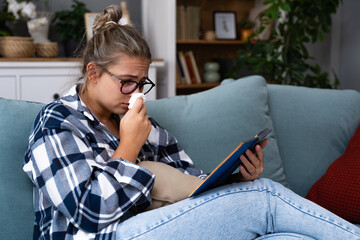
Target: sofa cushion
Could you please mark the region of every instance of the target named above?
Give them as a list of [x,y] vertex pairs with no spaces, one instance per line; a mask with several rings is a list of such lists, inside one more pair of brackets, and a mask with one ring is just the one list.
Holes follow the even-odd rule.
[[12,100],[7,100],[0,97],[0,127],[1,131],[0,140],[0,220],[0,239],[32,239],[32,235],[34,219],[34,214],[32,196],[32,183],[23,171],[22,166],[24,159],[24,154],[27,146],[30,130],[36,115],[40,110],[43,104]]
[[[148,112],[151,116],[177,138],[181,145],[194,162],[195,166],[203,170],[208,173],[212,171],[240,142],[252,137],[260,131],[266,128],[274,129],[272,121],[269,115],[268,102],[268,94],[265,80],[259,76],[253,76],[234,81],[206,91],[186,96],[178,96],[170,98],[147,102]],[[265,170],[261,176],[270,178],[287,186],[282,165],[282,164],[274,132],[269,135],[270,142],[265,149]]]
[[339,157],[336,161],[331,164],[324,175],[314,185],[310,190],[306,198],[320,205],[347,220],[354,223],[360,223],[360,147],[360,124],[355,134],[351,139],[344,154]]
[[307,194],[312,185],[323,175],[330,164],[343,154],[350,139],[353,135],[360,121],[360,93],[353,90],[339,90],[319,89],[302,87],[278,85],[268,85],[269,93],[269,106],[284,167],[286,177],[291,189],[303,196]]

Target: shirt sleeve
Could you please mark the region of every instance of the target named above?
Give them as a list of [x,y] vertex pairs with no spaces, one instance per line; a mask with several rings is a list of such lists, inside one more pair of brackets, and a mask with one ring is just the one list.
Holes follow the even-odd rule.
[[155,161],[163,162],[178,169],[184,173],[191,175],[196,176],[202,179],[205,179],[207,175],[201,170],[195,167],[192,160],[186,153],[180,145],[175,137],[169,132],[162,127],[155,121],[151,118],[152,124],[152,129],[148,138],[148,142],[153,146],[156,146],[154,151],[155,153]]
[[135,206],[141,211],[151,204],[150,192],[153,186],[155,176],[149,171],[123,159],[111,159],[101,162],[95,160],[94,153],[83,138],[68,129],[47,128],[42,130],[41,135],[32,145],[27,153],[29,161],[25,164],[24,169],[46,198],[75,226],[88,232],[98,232],[112,223],[119,220],[121,216],[131,208]]

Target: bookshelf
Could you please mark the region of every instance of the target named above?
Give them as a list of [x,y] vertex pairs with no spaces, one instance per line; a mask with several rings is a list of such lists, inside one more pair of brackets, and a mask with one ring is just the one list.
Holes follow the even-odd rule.
[[[254,0],[229,0],[225,1],[207,0],[196,0],[192,1],[180,0],[176,0],[176,18],[177,22],[176,41],[176,53],[182,52],[184,53],[192,51],[201,77],[201,84],[197,83],[184,84],[184,80],[180,80],[180,74],[176,73],[176,94],[178,95],[189,94],[206,90],[219,85],[219,83],[205,83],[203,78],[204,72],[204,64],[207,62],[214,61],[220,63],[220,71],[221,79],[225,79],[225,75],[231,68],[231,59],[235,59],[237,55],[236,53],[240,48],[244,48],[245,42],[240,39],[240,34],[237,27],[237,38],[233,40],[206,40],[202,39],[202,35],[207,31],[214,29],[213,13],[219,11],[231,11],[236,13],[236,20],[237,24],[241,19],[248,17],[249,12],[254,6]],[[199,30],[200,34],[195,34],[195,36],[200,36],[193,38],[194,34],[188,33],[184,34],[184,30],[180,29],[179,22],[184,23],[179,20],[182,11],[178,9],[182,6],[190,6],[199,8],[199,15],[195,17],[199,18]],[[188,22],[197,24],[198,20],[191,20],[186,22],[186,27],[191,27]]]
[[[187,93],[196,92],[209,89],[207,85],[193,87],[186,87],[176,84],[176,77],[177,61],[176,54],[178,50],[189,51],[193,51],[200,74],[203,75],[203,69],[204,63],[216,59],[223,59],[227,60],[236,57],[236,51],[245,46],[239,39],[240,34],[237,32],[237,40],[206,41],[204,40],[177,39],[177,6],[187,3],[187,4],[200,7],[200,26],[203,33],[209,30],[214,30],[213,15],[214,11],[236,11],[236,23],[248,16],[251,9],[257,4],[255,0],[228,0],[224,1],[212,0],[194,0],[190,1],[186,0],[142,0],[142,31],[151,49],[154,58],[163,58],[166,66],[158,70],[158,85],[157,83],[158,98],[170,97],[187,91]],[[191,91],[183,89],[192,89]]]

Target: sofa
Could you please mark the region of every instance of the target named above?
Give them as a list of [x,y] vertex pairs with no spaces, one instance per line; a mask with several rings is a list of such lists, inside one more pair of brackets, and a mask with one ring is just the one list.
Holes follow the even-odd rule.
[[[195,165],[207,172],[211,172],[215,166],[225,158],[240,142],[252,137],[264,128],[272,128],[269,145],[265,148],[265,169],[261,177],[267,177],[284,185],[302,196],[306,196],[315,183],[324,177],[330,165],[343,155],[360,122],[360,93],[354,90],[329,90],[269,84],[260,76],[250,76],[236,80],[230,79],[223,80],[220,86],[200,93],[155,100],[146,103],[149,115],[173,134],[193,160]],[[32,203],[32,184],[22,170],[23,159],[31,126],[35,117],[44,104],[38,103],[0,98],[0,217],[0,239],[31,239],[33,226],[34,215]]]

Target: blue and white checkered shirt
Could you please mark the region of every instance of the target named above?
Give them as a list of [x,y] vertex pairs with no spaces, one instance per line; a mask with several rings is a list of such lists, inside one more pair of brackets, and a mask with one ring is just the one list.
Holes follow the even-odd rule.
[[[155,176],[147,170],[124,159],[110,159],[119,144],[119,139],[106,128],[89,110],[79,97],[74,86],[67,95],[60,99],[43,107],[35,120],[31,134],[23,168],[34,184],[34,206],[35,210],[34,239],[115,239],[116,227],[129,210],[144,211],[151,203],[150,192],[153,186]],[[178,144],[176,139],[151,119],[152,129],[148,138],[140,152],[138,159],[163,162],[177,168],[183,172],[203,178],[203,172],[194,168],[191,160]]]

